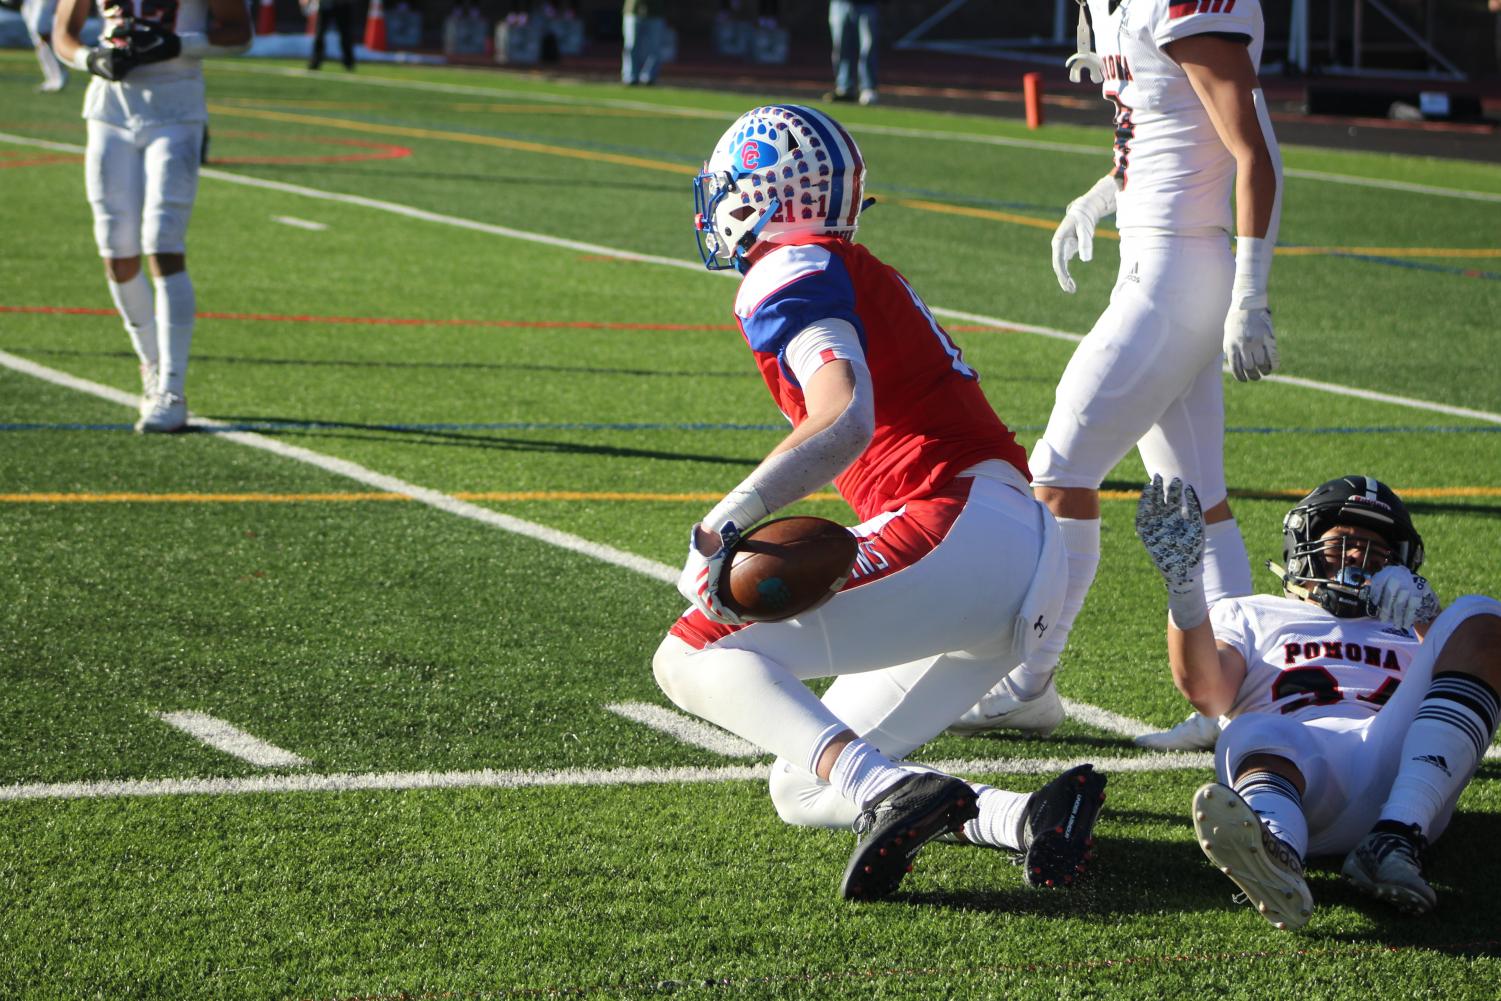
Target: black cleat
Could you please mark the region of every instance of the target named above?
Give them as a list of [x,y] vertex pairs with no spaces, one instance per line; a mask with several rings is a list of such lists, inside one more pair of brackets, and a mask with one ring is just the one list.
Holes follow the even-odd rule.
[[884,796],[866,808],[854,824],[859,840],[842,881],[841,894],[847,900],[877,900],[892,893],[913,864],[913,860],[921,847],[938,836],[956,830],[979,814],[974,790],[962,780],[936,772],[917,772],[888,791]]
[[1023,862],[1027,884],[1037,887],[1055,888],[1074,884],[1084,873],[1093,856],[1093,828],[1105,799],[1106,776],[1094,771],[1092,764],[1083,764],[1067,771],[1034,793],[1028,805],[1023,834]]

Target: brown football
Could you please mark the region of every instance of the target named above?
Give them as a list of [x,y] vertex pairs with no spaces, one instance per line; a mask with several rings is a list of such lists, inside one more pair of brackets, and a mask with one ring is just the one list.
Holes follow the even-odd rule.
[[750,530],[732,550],[726,575],[720,579],[720,599],[726,607],[748,622],[772,622],[792,618],[819,606],[842,587],[849,575],[857,553],[857,541],[847,528],[827,519],[798,515],[764,522]]

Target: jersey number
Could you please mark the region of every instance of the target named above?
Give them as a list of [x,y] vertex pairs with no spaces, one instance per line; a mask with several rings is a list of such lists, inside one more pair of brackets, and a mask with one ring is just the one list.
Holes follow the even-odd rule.
[[905,280],[898,276],[917,309],[921,312],[943,349],[950,358],[952,367],[964,377],[978,380],[978,373],[964,362],[961,350],[940,326],[924,302]]
[[[1272,695],[1274,702],[1300,694],[1304,696],[1288,703],[1280,709],[1283,714],[1291,713],[1310,706],[1329,705],[1340,701],[1346,696],[1334,676],[1323,667],[1306,667],[1282,671],[1272,686]],[[1398,687],[1398,678],[1385,678],[1380,688],[1370,694],[1357,696],[1357,700],[1380,706],[1386,704]]]

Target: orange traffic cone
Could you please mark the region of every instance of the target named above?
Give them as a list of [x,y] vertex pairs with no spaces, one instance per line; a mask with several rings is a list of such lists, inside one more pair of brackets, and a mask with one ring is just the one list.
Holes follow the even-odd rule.
[[365,28],[364,45],[367,49],[376,52],[387,52],[387,33],[382,0],[371,0]]
[[276,20],[274,0],[261,0],[256,28],[256,34],[263,36],[268,36],[275,33]]

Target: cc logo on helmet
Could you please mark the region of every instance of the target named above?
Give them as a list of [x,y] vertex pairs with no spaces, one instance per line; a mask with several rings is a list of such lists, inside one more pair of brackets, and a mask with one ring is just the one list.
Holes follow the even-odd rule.
[[740,148],[739,157],[741,167],[748,170],[754,170],[775,163],[778,157],[775,147],[755,139],[746,141]]

